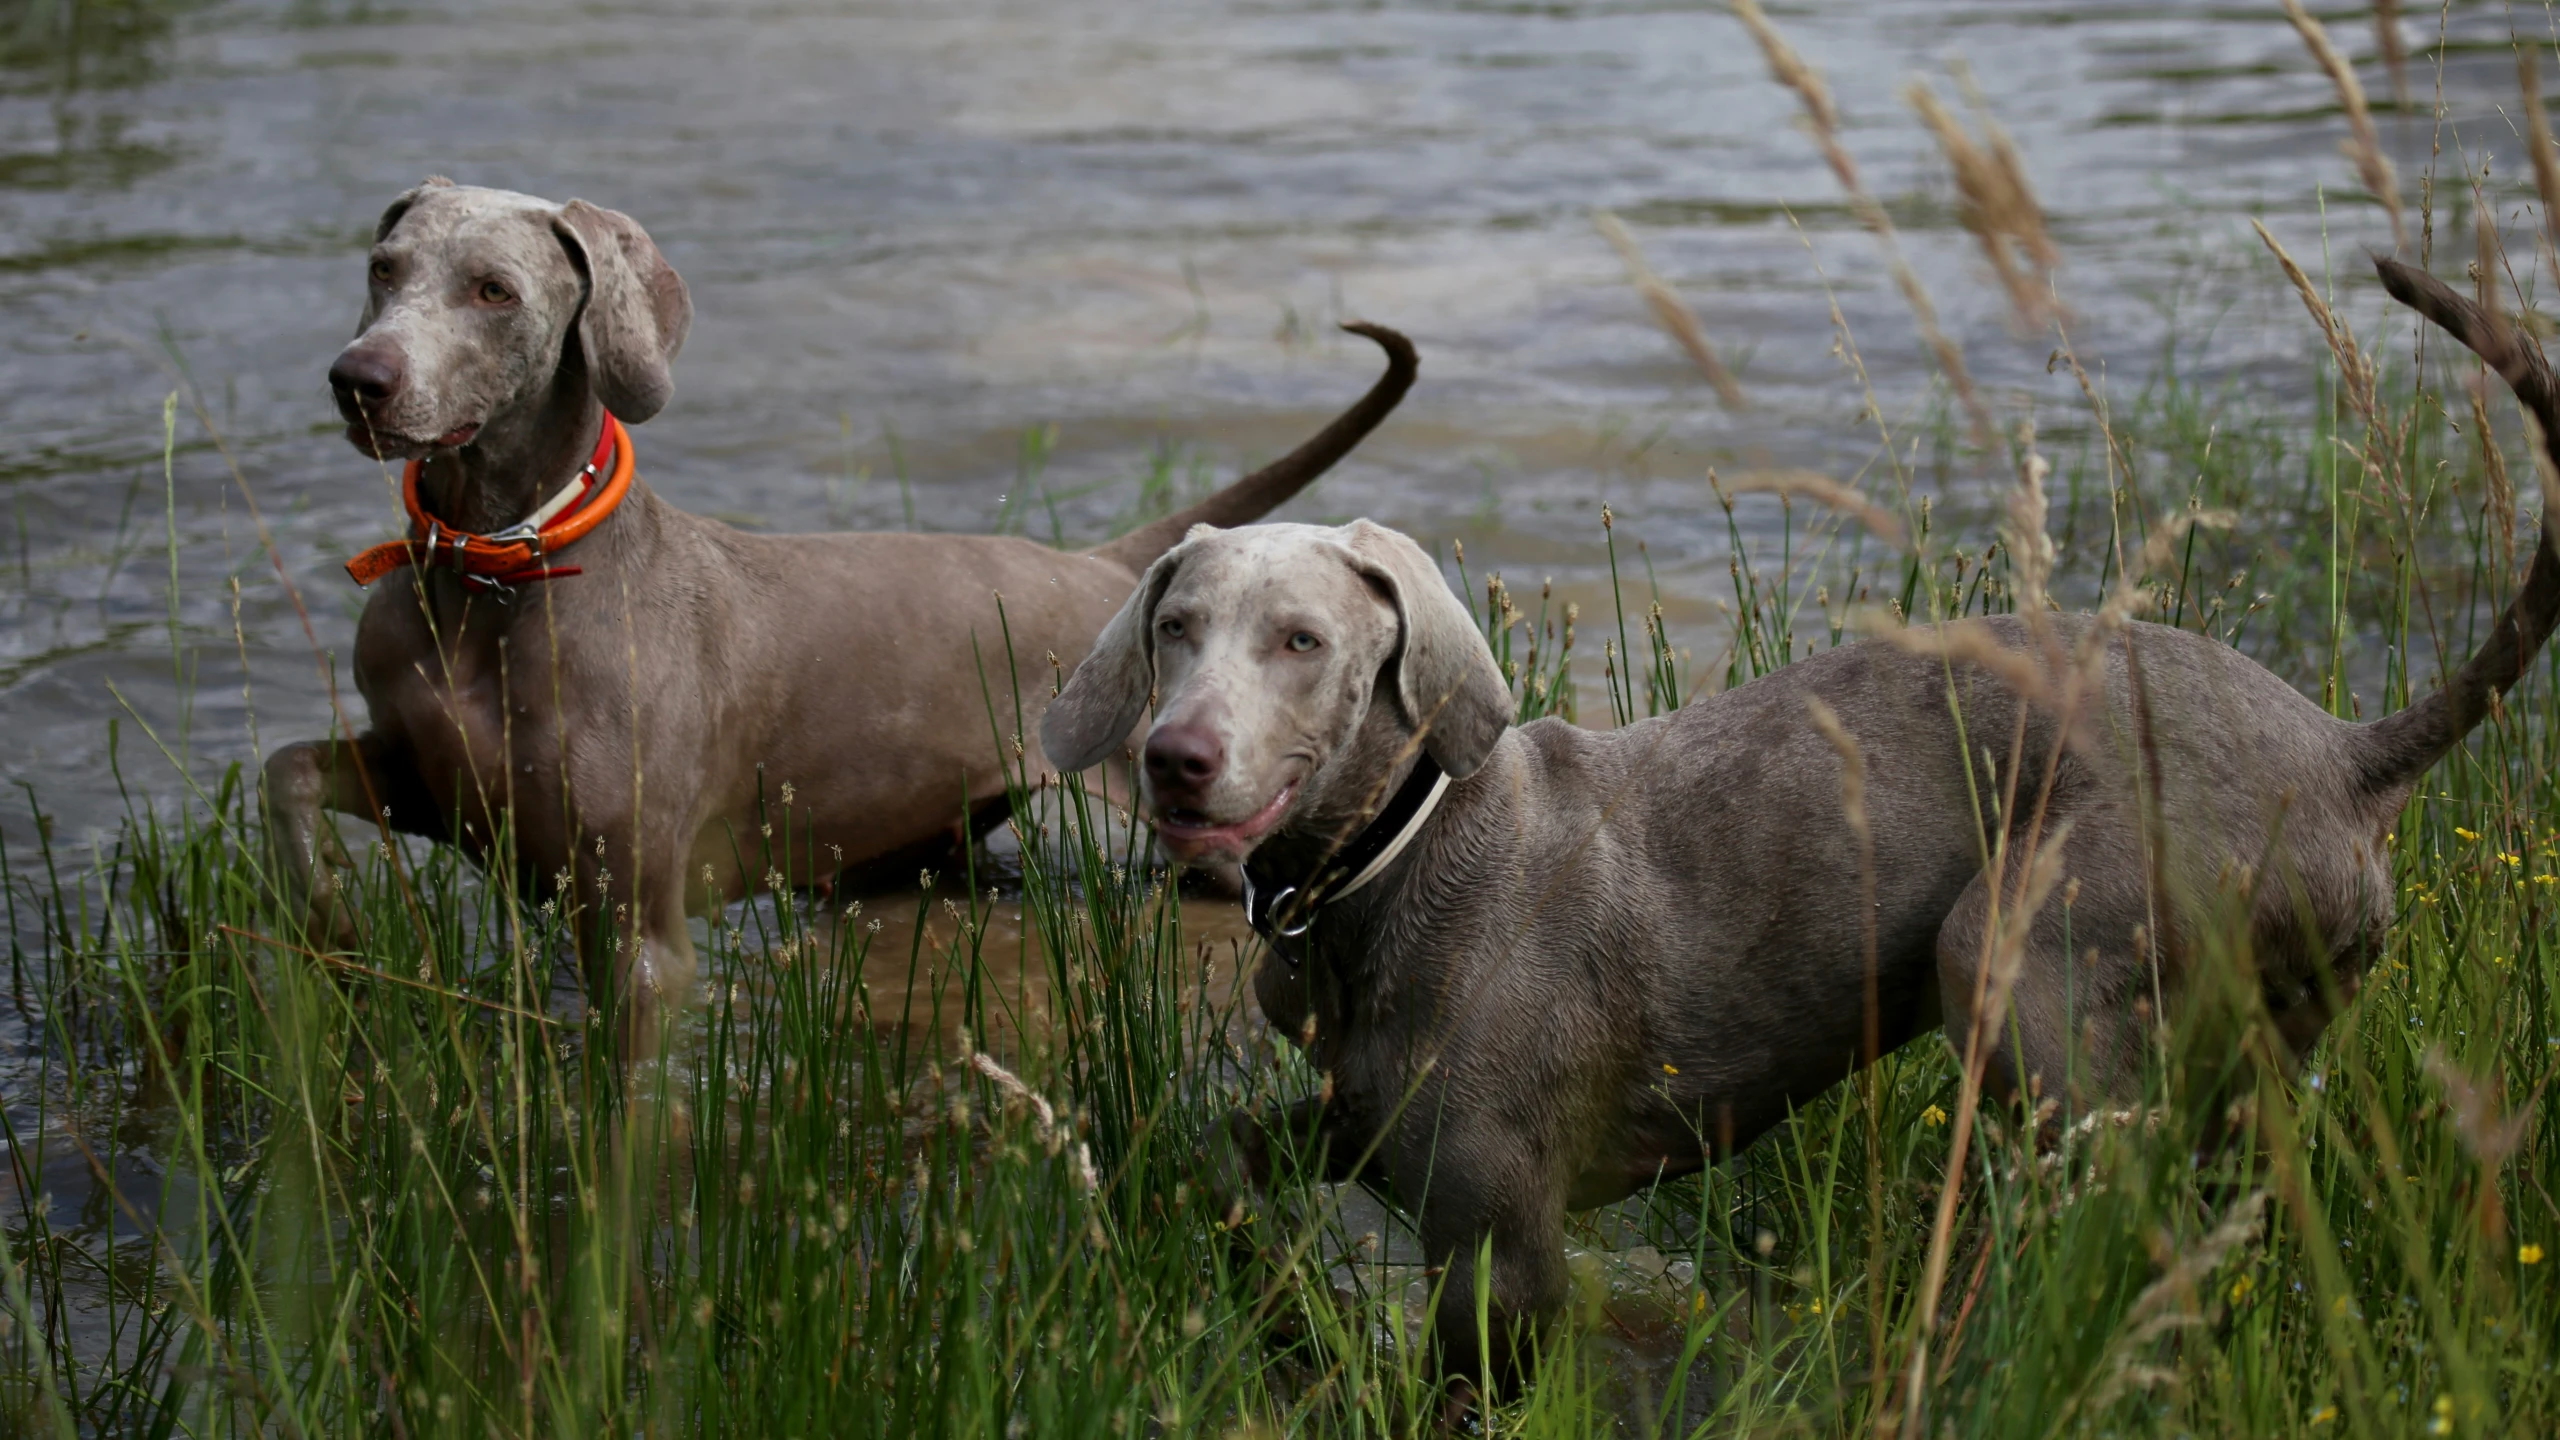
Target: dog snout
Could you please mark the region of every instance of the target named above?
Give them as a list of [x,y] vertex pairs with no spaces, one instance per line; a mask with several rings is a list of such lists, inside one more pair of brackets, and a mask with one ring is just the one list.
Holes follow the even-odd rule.
[[405,358],[395,347],[376,345],[356,345],[342,351],[329,370],[329,383],[343,407],[360,406],[369,409],[389,400],[399,393],[406,380]]
[[1144,763],[1148,778],[1160,794],[1200,795],[1213,785],[1224,769],[1225,748],[1221,739],[1207,728],[1194,725],[1169,724],[1157,727],[1148,737],[1144,752]]

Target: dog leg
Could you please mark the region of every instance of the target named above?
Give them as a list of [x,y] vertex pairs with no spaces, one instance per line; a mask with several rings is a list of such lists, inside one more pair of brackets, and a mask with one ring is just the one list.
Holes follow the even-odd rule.
[[264,764],[261,804],[288,911],[303,916],[310,937],[340,950],[356,948],[353,911],[344,902],[341,873],[353,867],[329,812],[361,816],[403,832],[443,840],[443,829],[406,759],[379,735],[370,732],[351,741],[301,742],[279,748]]
[[1222,1176],[1229,1176],[1266,1195],[1279,1185],[1293,1181],[1358,1182],[1383,1190],[1391,1185],[1389,1174],[1378,1156],[1374,1131],[1358,1122],[1340,1103],[1310,1096],[1263,1117],[1237,1110],[1210,1140]]
[[[2049,900],[2030,923],[2006,1009],[1995,1015],[1984,1079],[1986,1094],[2012,1104],[2023,1097],[2053,1129],[2096,1102],[2130,1100],[2141,1084],[2146,1013],[2153,991],[2146,923],[2150,911],[2140,858],[2089,838],[2115,827],[2086,827],[2066,840],[2065,873],[2079,883]],[[1937,943],[1939,986],[1949,1040],[1961,1056],[1973,1041],[1976,999],[1984,965],[1998,960],[1985,938],[1991,908],[1989,886],[1979,877],[1971,883],[1941,926]]]
[[[1544,1323],[1561,1311],[1570,1289],[1562,1248],[1563,1189],[1534,1171],[1536,1147],[1523,1137],[1508,1134],[1455,1138],[1443,1131],[1434,1154],[1427,1142],[1421,1154],[1428,1176],[1398,1176],[1401,1191],[1422,1196],[1418,1219],[1425,1252],[1441,1270],[1433,1330],[1438,1369],[1455,1386],[1487,1384],[1496,1397],[1512,1392],[1528,1373]],[[1479,1289],[1479,1267],[1488,1259],[1489,1288]]]
[[611,822],[577,846],[577,894],[563,899],[596,907],[576,920],[575,929],[591,1006],[612,1006],[619,1054],[630,1065],[657,1055],[663,1030],[690,1002],[697,974],[697,959],[688,926],[680,865],[683,851],[670,844],[651,848],[670,852],[655,865],[644,863],[628,841],[629,825]]

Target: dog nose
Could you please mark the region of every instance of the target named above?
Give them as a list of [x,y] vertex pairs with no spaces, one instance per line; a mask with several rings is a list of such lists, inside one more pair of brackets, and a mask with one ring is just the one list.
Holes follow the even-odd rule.
[[405,380],[405,364],[399,352],[387,348],[351,347],[340,354],[329,370],[329,383],[339,394],[369,404],[387,400],[397,393]]
[[1151,732],[1145,745],[1144,762],[1149,778],[1158,785],[1197,789],[1216,781],[1223,768],[1224,746],[1217,736],[1205,728],[1183,725],[1164,725]]

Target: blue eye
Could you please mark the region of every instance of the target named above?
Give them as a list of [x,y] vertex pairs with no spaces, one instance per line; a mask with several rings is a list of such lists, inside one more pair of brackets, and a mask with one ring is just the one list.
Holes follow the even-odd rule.
[[1166,638],[1179,639],[1185,634],[1185,627],[1180,619],[1168,618],[1160,621],[1159,630]]
[[1292,634],[1288,641],[1288,648],[1296,652],[1308,652],[1318,648],[1321,643],[1319,639],[1310,632],[1301,630]]

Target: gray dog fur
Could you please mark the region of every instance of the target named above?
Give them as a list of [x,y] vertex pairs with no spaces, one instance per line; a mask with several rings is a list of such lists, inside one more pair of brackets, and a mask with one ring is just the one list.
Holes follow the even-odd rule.
[[[1512,700],[1480,636],[1424,551],[1375,525],[1198,530],[1156,562],[1044,719],[1042,741],[1061,770],[1081,769],[1117,749],[1158,691],[1141,785],[1161,843],[1177,854],[1251,855],[1266,874],[1310,874],[1400,787],[1420,747],[1456,780],[1413,844],[1369,888],[1319,912],[1296,967],[1266,959],[1256,989],[1272,1025],[1301,1042],[1330,1085],[1271,1124],[1321,1144],[1327,1178],[1349,1179],[1354,1161],[1416,1212],[1428,1256],[1447,1266],[1438,1334],[1455,1373],[1476,1372],[1472,1253],[1489,1238],[1496,1332],[1516,1336],[1565,1294],[1561,1217],[1730,1153],[1883,1051],[1947,1021],[1964,1033],[1985,916],[1984,858],[1995,835],[1973,797],[2000,793],[1983,752],[2004,755],[2025,707],[2015,833],[2042,800],[2048,831],[2068,823],[2069,943],[2059,902],[2035,917],[2013,1017],[2022,1053],[1996,1052],[1987,1074],[2061,1091],[2067,1056],[2082,1096],[2118,1095],[2135,1082],[2160,955],[2156,895],[2228,896],[2234,875],[2283,876],[2245,892],[2266,1009],[2298,1055],[2355,989],[2392,913],[2385,837],[2416,783],[2521,672],[2560,614],[2554,511],[2547,504],[2540,543],[2513,609],[2447,688],[2370,725],[2338,721],[2238,652],[2188,632],[2137,623],[2106,640],[2104,720],[2065,744],[2055,717],[1985,671],[1875,640],[1837,648],[1657,719],[1598,733],[1550,719],[1511,729]],[[2388,287],[2486,358],[2560,442],[2560,393],[2538,350],[2428,277],[2381,261]],[[1878,1033],[1869,1040],[1860,851],[1841,809],[1841,759],[1808,717],[1809,698],[1827,703],[1862,751],[1875,857]],[[1275,1136],[1238,1117],[1244,1166],[1266,1184]],[[2158,891],[2142,850],[2144,803],[2162,817]],[[2024,653],[2028,627],[2004,619],[1989,634]],[[2068,645],[2093,621],[2060,621]]]
[[[506,814],[521,878],[538,895],[564,880],[610,909],[611,928],[581,927],[581,941],[619,950],[634,1046],[646,1043],[658,1003],[688,990],[695,966],[684,917],[765,885],[759,809],[792,786],[793,883],[948,835],[963,810],[1000,809],[1021,739],[999,743],[986,697],[1035,717],[1051,696],[1050,664],[1076,662],[1144,567],[1195,522],[1242,523],[1265,513],[1328,468],[1395,407],[1416,373],[1411,346],[1392,330],[1354,326],[1388,351],[1389,369],[1365,397],[1297,451],[1187,510],[1080,555],[1013,538],[907,534],[750,535],[676,509],[635,481],[624,505],[559,559],[585,573],[525,587],[507,604],[444,569],[400,570],[376,584],[359,623],[353,670],[372,725],[355,739],[286,745],[266,762],[265,795],[274,847],[324,933],[347,939],[335,871],[344,861],[323,811],[347,812],[485,853]],[[639,225],[619,212],[435,180],[398,196],[379,220],[361,326],[330,372],[352,443],[369,455],[428,458],[421,499],[445,523],[486,534],[516,523],[583,463],[599,439],[602,405],[633,426],[662,409],[691,313],[684,285]]]

